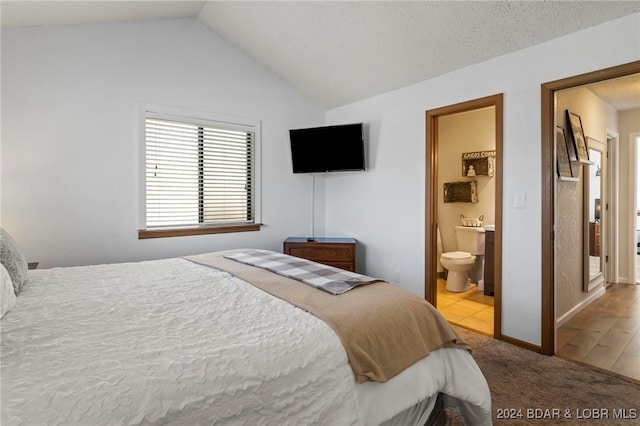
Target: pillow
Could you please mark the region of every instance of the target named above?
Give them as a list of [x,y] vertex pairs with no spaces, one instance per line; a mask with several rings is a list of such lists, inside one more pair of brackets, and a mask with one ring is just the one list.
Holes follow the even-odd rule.
[[18,295],[22,286],[26,281],[28,274],[28,266],[26,260],[19,251],[16,242],[4,228],[0,228],[0,262],[7,270],[12,281],[15,295]]
[[16,297],[11,279],[7,270],[1,263],[0,265],[0,318],[2,318],[6,312],[15,306],[16,301]]

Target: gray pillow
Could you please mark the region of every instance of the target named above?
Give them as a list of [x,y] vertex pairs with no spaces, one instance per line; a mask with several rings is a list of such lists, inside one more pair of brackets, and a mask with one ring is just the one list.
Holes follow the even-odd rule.
[[19,294],[21,288],[26,281],[28,274],[28,266],[26,261],[18,249],[16,242],[4,228],[0,228],[0,262],[7,270],[13,284],[14,291],[16,296]]
[[14,307],[16,302],[16,297],[11,279],[8,272],[4,266],[0,263],[0,318],[4,317],[4,314]]

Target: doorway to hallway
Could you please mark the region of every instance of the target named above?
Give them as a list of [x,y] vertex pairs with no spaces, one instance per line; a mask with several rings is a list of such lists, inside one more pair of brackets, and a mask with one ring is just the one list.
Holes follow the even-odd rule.
[[541,235],[542,257],[541,273],[542,281],[542,353],[550,355],[555,353],[556,333],[556,281],[555,270],[556,266],[555,251],[555,244],[557,237],[555,227],[555,202],[554,197],[556,173],[555,160],[554,129],[555,125],[555,95],[558,91],[632,75],[640,72],[640,60],[626,64],[542,84],[541,89],[542,118],[542,144],[542,231]]

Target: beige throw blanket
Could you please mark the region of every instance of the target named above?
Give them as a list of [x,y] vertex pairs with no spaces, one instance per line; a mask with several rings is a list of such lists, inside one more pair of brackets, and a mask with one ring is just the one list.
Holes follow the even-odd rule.
[[455,346],[470,350],[469,346],[459,337],[434,307],[418,296],[385,282],[379,282],[360,287],[339,295],[332,295],[299,282],[265,270],[222,257],[235,251],[225,251],[185,257],[188,260],[228,272],[269,293],[313,314],[327,323],[338,335],[344,347],[358,383],[368,381],[385,382],[436,349]]

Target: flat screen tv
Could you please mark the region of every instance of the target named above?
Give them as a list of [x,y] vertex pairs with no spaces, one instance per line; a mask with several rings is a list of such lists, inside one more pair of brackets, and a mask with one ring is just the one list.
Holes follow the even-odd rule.
[[363,123],[338,125],[290,130],[290,138],[293,172],[298,173],[329,172],[340,171],[354,171],[365,170],[363,130]]

